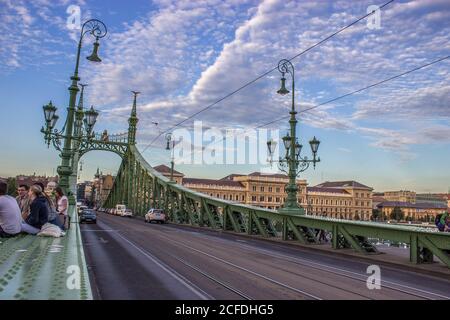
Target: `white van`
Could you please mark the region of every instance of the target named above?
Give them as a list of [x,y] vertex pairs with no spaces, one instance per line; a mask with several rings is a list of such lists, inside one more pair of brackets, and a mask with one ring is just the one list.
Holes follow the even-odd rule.
[[114,214],[117,215],[121,216],[125,213],[126,209],[126,206],[123,204],[117,204],[116,207]]

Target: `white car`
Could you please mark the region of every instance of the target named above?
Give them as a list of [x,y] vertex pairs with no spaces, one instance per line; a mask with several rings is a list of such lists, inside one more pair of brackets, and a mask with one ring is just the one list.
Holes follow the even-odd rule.
[[162,224],[166,222],[166,215],[162,209],[150,209],[146,215],[145,216],[145,222],[152,223],[150,222],[155,221]]
[[121,212],[121,216],[124,217],[130,217],[130,219],[133,215],[132,210],[130,209],[125,209],[125,210]]

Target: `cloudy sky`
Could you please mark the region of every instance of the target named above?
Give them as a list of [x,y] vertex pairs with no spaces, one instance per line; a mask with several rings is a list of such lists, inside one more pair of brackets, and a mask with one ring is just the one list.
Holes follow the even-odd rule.
[[[82,59],[80,73],[82,83],[88,83],[85,102],[101,110],[96,129],[112,132],[125,132],[132,101],[131,89],[141,91],[138,102],[139,129],[137,146],[152,165],[170,162],[163,135],[151,143],[162,132],[276,66],[280,59],[292,57],[366,13],[369,5],[381,5],[387,1],[355,1],[207,0],[203,1],[139,0],[122,1],[60,0],[0,0],[0,151],[0,177],[23,173],[52,174],[59,158],[55,150],[46,148],[39,130],[43,124],[42,106],[52,99],[63,119],[68,102],[70,77],[74,67],[78,31],[69,29],[74,6],[79,6],[82,21],[92,18],[102,19],[108,27],[108,35],[100,41],[99,53],[103,61],[98,65]],[[356,180],[380,190],[411,189],[421,192],[446,192],[450,187],[450,58],[434,65],[360,93],[300,114],[298,129],[303,145],[314,135],[322,141],[319,151],[321,164],[302,175],[313,185],[325,180]],[[381,10],[379,29],[364,20],[294,60],[296,87],[296,109],[302,110],[443,57],[450,55],[450,2],[446,0],[395,1]],[[280,74],[276,70],[186,122],[179,129],[192,130],[194,120],[202,121],[203,127],[224,130],[253,128],[287,115],[290,96],[277,96]],[[265,170],[263,164],[191,165],[183,164],[176,167],[188,176],[217,178],[228,174]],[[117,171],[120,159],[112,154],[93,152],[84,157],[82,179],[90,179],[97,167],[105,173]],[[264,128],[283,136],[287,128],[287,121],[279,121]],[[93,38],[85,37],[82,57],[89,55]]]

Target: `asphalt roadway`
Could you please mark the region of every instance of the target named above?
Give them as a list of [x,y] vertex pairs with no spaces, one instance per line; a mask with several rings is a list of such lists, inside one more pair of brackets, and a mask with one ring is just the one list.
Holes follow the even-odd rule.
[[212,299],[278,300],[282,299],[297,300],[358,299],[387,299],[391,300],[418,299],[450,299],[450,280],[399,269],[389,266],[381,266],[381,289],[371,289],[367,288],[367,268],[372,262],[321,252],[316,252],[282,244],[241,237],[233,234],[199,230],[183,226],[152,224],[145,223],[140,217],[128,218],[99,213],[97,224],[82,224],[81,230],[92,290],[95,299],[160,299],[207,300]]

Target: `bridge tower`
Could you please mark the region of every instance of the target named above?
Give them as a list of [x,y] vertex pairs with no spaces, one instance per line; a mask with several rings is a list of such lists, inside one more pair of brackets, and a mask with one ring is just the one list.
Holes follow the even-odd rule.
[[136,143],[136,133],[138,120],[137,116],[136,105],[137,95],[141,93],[140,92],[134,91],[131,92],[134,94],[134,98],[133,105],[130,117],[128,121],[129,125],[128,134],[128,144],[131,145],[135,145]]

